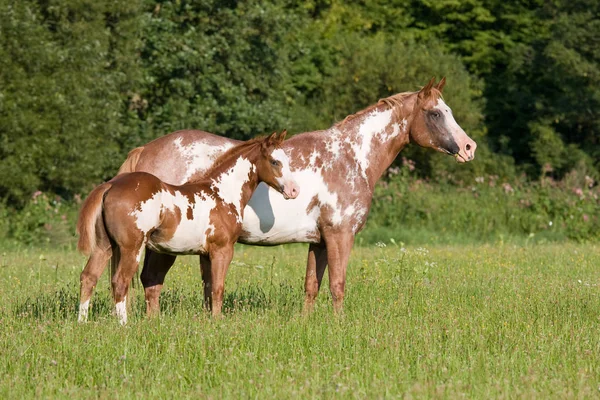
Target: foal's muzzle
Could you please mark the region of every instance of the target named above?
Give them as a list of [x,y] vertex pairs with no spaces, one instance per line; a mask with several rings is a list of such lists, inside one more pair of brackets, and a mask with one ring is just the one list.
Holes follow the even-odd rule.
[[295,181],[289,181],[285,183],[284,184],[281,191],[285,199],[295,199],[299,194],[299,188]]

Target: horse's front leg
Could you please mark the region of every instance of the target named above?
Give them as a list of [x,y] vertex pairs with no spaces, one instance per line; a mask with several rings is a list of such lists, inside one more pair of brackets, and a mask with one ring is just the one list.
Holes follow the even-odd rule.
[[330,289],[333,300],[334,311],[338,313],[342,311],[343,305],[347,267],[354,240],[354,234],[349,231],[341,231],[336,231],[324,232],[323,236],[327,247],[327,259],[329,270],[329,279]]
[[166,275],[176,260],[176,256],[168,254],[162,254],[146,249],[143,268],[140,277],[142,283],[144,288],[147,316],[150,317],[158,315],[160,311],[159,299]]
[[327,249],[325,245],[320,243],[321,244],[310,244],[309,248],[306,273],[305,282],[305,295],[304,312],[309,313],[313,310],[315,301],[320,288],[325,269],[327,266]]
[[209,255],[210,259],[211,272],[210,277],[210,286],[212,301],[212,306],[211,308],[213,316],[219,316],[221,313],[223,303],[224,287],[224,283],[227,272],[233,256],[234,249],[233,244],[228,244],[227,246],[213,250]]

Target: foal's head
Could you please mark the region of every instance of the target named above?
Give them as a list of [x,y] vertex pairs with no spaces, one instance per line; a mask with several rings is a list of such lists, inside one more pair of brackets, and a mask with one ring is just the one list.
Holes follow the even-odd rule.
[[451,110],[442,98],[441,94],[446,82],[444,77],[436,85],[433,77],[430,82],[418,92],[413,112],[414,117],[410,132],[411,140],[423,147],[428,147],[444,153],[453,154],[458,162],[466,162],[473,159],[477,145],[464,131],[457,123],[454,118]]
[[291,173],[289,158],[281,148],[281,144],[285,139],[286,133],[285,129],[281,134],[274,133],[262,140],[260,146],[261,156],[256,164],[258,176],[259,180],[264,182],[282,194],[287,199],[293,199],[297,197],[299,193],[299,188]]

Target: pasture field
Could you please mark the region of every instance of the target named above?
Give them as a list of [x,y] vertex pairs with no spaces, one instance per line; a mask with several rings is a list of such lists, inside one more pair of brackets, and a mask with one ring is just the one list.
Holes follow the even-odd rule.
[[281,398],[597,398],[600,394],[600,252],[599,244],[487,245],[412,247],[392,244],[354,248],[349,268],[344,315],[335,318],[325,281],[314,313],[304,317],[302,311],[306,246],[295,245],[270,248],[238,247],[226,284],[225,318],[212,319],[203,311],[197,257],[181,257],[169,275],[162,299],[163,316],[150,320],[144,318],[141,284],[136,289],[128,326],[120,327],[113,315],[107,276],[102,277],[92,301],[90,323],[77,325],[78,275],[86,259],[72,250],[0,247],[0,398]]

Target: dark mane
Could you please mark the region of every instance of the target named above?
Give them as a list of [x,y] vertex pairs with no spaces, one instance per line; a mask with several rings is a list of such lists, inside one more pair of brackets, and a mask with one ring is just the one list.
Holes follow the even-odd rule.
[[[334,124],[335,127],[341,127],[346,123],[374,110],[383,104],[387,105],[389,108],[398,112],[402,106],[405,99],[411,95],[418,93],[419,92],[402,92],[385,98],[379,99],[377,103],[369,106],[368,107],[353,114],[349,115],[342,120]],[[441,92],[435,88],[431,88],[432,95],[436,96],[436,99],[442,97]]]

